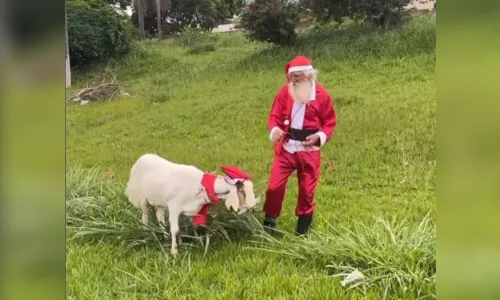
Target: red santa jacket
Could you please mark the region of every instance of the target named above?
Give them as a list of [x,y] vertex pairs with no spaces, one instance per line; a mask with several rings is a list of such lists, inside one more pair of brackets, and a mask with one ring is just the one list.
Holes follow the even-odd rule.
[[334,107],[333,101],[328,92],[322,85],[315,83],[313,87],[313,91],[311,96],[312,100],[306,104],[294,102],[289,93],[287,84],[283,85],[275,96],[268,119],[268,129],[272,132],[275,127],[282,129],[285,133],[284,139],[275,145],[275,150],[279,153],[284,144],[289,144],[290,136],[286,134],[290,127],[297,129],[315,130],[320,138],[321,146],[330,141],[336,125],[336,113]]

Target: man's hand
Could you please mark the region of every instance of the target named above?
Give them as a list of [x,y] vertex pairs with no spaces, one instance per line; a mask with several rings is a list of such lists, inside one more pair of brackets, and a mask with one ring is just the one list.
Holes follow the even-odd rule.
[[318,134],[312,134],[314,135],[309,135],[303,143],[302,141],[302,145],[306,147],[311,147],[316,146],[319,140],[320,139]]
[[282,140],[284,134],[283,130],[282,130],[278,128],[274,130],[272,138],[273,142],[277,142],[281,141],[281,138]]

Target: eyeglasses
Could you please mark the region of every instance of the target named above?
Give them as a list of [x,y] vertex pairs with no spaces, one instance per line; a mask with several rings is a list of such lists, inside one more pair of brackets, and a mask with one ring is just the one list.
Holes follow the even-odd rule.
[[287,77],[290,81],[294,81],[295,82],[299,81],[303,81],[307,78],[306,77],[303,72],[294,72],[289,74],[288,73]]

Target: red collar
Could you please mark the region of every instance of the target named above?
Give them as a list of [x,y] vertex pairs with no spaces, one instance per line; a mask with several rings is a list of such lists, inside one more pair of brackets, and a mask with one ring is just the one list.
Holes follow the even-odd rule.
[[202,179],[201,183],[207,194],[210,201],[214,204],[218,204],[220,201],[215,191],[215,181],[217,177],[217,175],[216,174],[204,173]]

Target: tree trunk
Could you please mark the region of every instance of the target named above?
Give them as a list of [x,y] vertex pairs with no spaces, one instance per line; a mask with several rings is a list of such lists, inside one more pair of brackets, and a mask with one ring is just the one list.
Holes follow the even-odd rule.
[[144,11],[144,0],[137,0],[138,12],[139,30],[139,35],[140,37],[144,37],[145,35],[144,16],[145,12]]
[[161,40],[162,35],[162,31],[161,26],[162,26],[161,17],[161,0],[156,0],[157,19],[157,34],[158,40]]
[[392,16],[392,12],[389,12],[388,15],[385,20],[384,27],[385,30],[388,30],[390,26],[391,16]]

